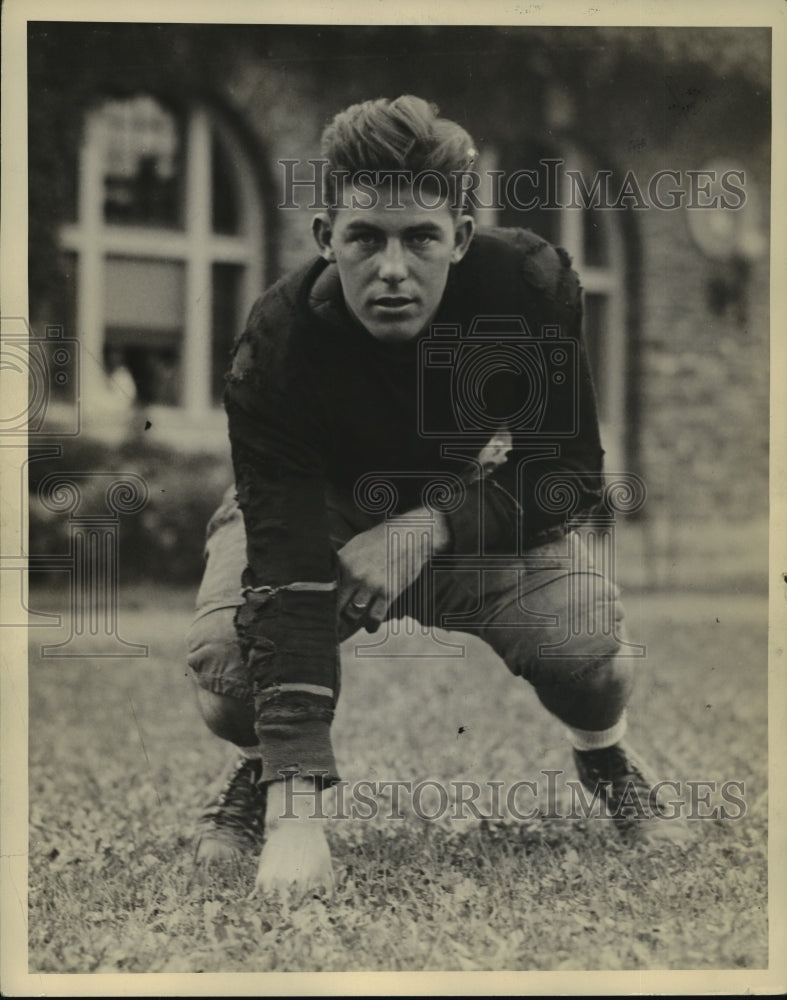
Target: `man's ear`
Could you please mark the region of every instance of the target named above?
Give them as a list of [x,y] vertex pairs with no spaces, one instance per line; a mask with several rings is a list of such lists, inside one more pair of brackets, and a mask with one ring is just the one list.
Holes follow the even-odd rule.
[[313,235],[321,256],[328,261],[335,261],[335,254],[331,245],[332,233],[332,227],[330,218],[327,213],[319,213],[313,218],[312,227]]
[[458,263],[464,256],[469,248],[475,229],[474,219],[468,215],[462,215],[455,221],[454,246],[451,257],[451,263]]

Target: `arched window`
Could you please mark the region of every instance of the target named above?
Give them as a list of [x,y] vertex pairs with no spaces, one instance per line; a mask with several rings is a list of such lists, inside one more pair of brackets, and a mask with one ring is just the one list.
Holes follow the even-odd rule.
[[[626,260],[619,212],[585,204],[577,197],[569,175],[563,172],[563,188],[559,201],[563,208],[558,214],[557,242],[570,253],[583,287],[584,331],[598,399],[601,438],[606,452],[605,467],[608,472],[625,471],[626,378],[629,366],[625,300]],[[588,186],[592,185],[593,167],[574,147],[565,150],[566,170],[580,171]]]
[[[631,456],[626,456],[626,388],[629,369],[629,346],[626,325],[626,258],[620,212],[586,206],[577,196],[567,171],[579,171],[588,187],[592,187],[593,166],[577,148],[565,141],[559,146],[536,141],[524,144],[519,141],[498,152],[493,146],[486,146],[476,167],[482,178],[500,171],[505,179],[524,169],[533,171],[533,180],[525,179],[515,198],[501,197],[497,207],[476,213],[479,224],[528,227],[552,243],[563,247],[569,252],[584,289],[584,328],[598,399],[602,441],[606,452],[605,468],[611,472],[624,470]],[[532,200],[533,208],[522,210],[516,198],[524,204]]]
[[149,95],[139,95],[129,99],[107,100],[87,114],[81,147],[76,219],[61,229],[62,248],[74,259],[76,323],[83,359],[83,406],[89,412],[91,394],[105,375],[122,369],[138,404],[184,411],[190,419],[203,417],[218,408],[231,345],[263,283],[263,216],[253,172],[239,140],[222,120],[202,106],[180,115]]

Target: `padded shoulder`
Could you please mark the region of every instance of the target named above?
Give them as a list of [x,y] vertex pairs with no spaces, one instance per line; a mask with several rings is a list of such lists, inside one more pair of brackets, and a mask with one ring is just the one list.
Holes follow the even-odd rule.
[[517,228],[491,228],[479,232],[479,240],[490,243],[490,249],[496,242],[508,247],[518,258],[518,269],[527,284],[533,289],[568,308],[578,303],[580,288],[579,278],[571,267],[571,258],[563,248],[554,246],[530,230]]
[[238,336],[233,347],[231,368],[226,380],[231,383],[247,382],[259,386],[271,383],[292,359],[291,347],[293,334],[297,326],[296,318],[298,296],[312,263],[287,275],[266,290],[254,303],[242,333]]

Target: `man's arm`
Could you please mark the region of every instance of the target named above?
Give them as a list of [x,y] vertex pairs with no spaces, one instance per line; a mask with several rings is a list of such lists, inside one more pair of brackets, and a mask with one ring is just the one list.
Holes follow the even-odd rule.
[[[527,294],[537,302],[536,311],[539,322],[555,325],[576,350],[577,378],[570,395],[566,395],[566,405],[576,408],[576,433],[569,436],[552,435],[548,420],[539,435],[521,435],[512,427],[512,444],[505,461],[484,476],[479,468],[467,484],[465,502],[446,517],[451,537],[450,550],[457,552],[477,552],[482,538],[484,551],[499,549],[509,551],[513,540],[519,536],[525,545],[541,532],[563,522],[564,516],[543,509],[536,497],[537,483],[546,474],[561,474],[571,478],[578,492],[576,512],[593,508],[600,501],[602,486],[601,475],[603,452],[600,441],[596,399],[582,328],[581,286],[565,252],[546,246],[545,252],[536,258],[539,269],[533,277],[534,258],[528,258],[529,278],[534,279],[539,296],[524,282]],[[512,413],[521,403],[521,398],[510,401]],[[522,388],[525,393],[532,391],[529,384]]]
[[[432,556],[448,549],[451,539],[448,523],[443,514],[421,508],[409,512],[404,517],[408,525],[420,520],[430,524],[431,531],[423,536],[428,539],[428,547],[421,547],[413,551],[406,546],[399,546],[395,552],[391,552],[389,542],[392,532],[396,531],[397,518],[393,518],[355,536],[339,552],[340,569],[338,603],[340,622],[340,638],[346,638],[361,624],[374,633],[384,619],[391,604],[419,575]],[[397,560],[397,565],[392,565],[392,560]]]
[[324,772],[324,781],[337,778],[329,733],[338,682],[338,660],[336,626],[336,568],[330,542],[325,505],[324,462],[318,406],[307,381],[307,372],[291,345],[266,336],[260,306],[252,312],[247,329],[237,344],[225,394],[238,501],[243,512],[247,538],[247,566],[243,576],[244,600],[236,619],[239,640],[253,686],[257,735],[262,749],[265,781],[281,777],[281,770],[301,773]]

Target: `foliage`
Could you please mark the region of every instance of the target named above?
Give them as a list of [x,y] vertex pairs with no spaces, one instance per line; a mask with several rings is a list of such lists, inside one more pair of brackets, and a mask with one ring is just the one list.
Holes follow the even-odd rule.
[[143,478],[150,498],[139,513],[120,516],[118,528],[120,578],[124,582],[146,579],[198,586],[202,572],[205,527],[232,479],[228,460],[222,461],[212,455],[198,454],[179,455],[171,450],[130,440],[116,449],[82,436],[69,441],[64,438],[62,457],[40,458],[30,463],[29,520],[29,549],[32,555],[66,555],[69,551],[71,527],[68,514],[50,512],[38,497],[38,487],[47,475],[86,472],[100,475],[79,480],[83,495],[79,513],[110,514],[103,504],[105,481],[101,473],[131,473]]

